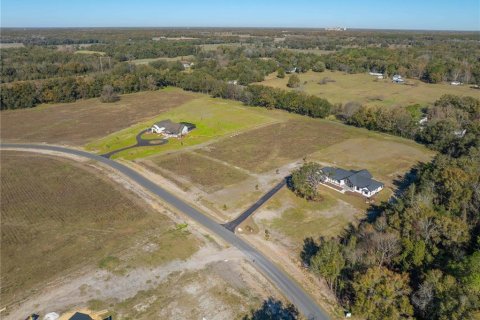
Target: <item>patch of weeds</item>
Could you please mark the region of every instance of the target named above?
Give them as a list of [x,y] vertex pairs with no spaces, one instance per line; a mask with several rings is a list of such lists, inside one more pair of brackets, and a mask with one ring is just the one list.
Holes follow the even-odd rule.
[[98,268],[109,270],[107,271],[113,272],[117,271],[118,266],[119,268],[120,262],[121,262],[119,258],[114,256],[108,256],[99,261]]

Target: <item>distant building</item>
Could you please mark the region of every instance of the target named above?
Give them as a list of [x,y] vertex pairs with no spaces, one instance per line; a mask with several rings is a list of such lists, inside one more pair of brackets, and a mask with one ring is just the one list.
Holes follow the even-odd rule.
[[453,81],[449,84],[456,86],[458,86],[462,84],[461,82],[457,81]]
[[404,83],[405,81],[402,77],[401,75],[394,75],[392,78],[392,82],[397,83]]
[[191,63],[186,61],[183,61],[181,62],[184,68],[187,69],[191,68],[194,64],[195,63]]
[[189,132],[189,127],[187,124],[181,123],[177,123],[170,121],[172,120],[167,119],[156,123],[151,127],[150,131],[153,133],[161,134],[167,137],[179,137],[185,135]]
[[238,84],[238,80],[229,80],[228,82],[227,80],[227,84],[231,84],[236,85]]
[[383,74],[381,73],[373,72],[369,72],[370,75],[379,77],[380,75],[383,79]]
[[289,74],[295,73],[297,71],[297,67],[295,67],[285,70],[286,73]]
[[418,122],[418,124],[423,125],[425,125],[428,121],[428,117],[426,116],[422,117]]
[[370,197],[381,191],[384,187],[384,184],[380,182],[373,179],[371,173],[367,170],[363,169],[358,171],[341,169],[341,168],[326,167],[321,170],[325,177],[325,182],[341,188],[342,192],[348,191],[358,193],[366,197]]

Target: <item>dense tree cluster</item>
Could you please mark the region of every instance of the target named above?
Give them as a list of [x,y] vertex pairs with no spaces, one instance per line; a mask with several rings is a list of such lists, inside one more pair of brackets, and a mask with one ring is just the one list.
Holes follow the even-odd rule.
[[0,81],[3,83],[21,80],[26,80],[43,79],[55,77],[62,77],[78,75],[82,75],[93,72],[105,71],[114,67],[115,61],[110,60],[105,56],[101,62],[102,57],[97,55],[77,54],[70,52],[61,51],[53,47],[44,47],[35,46],[26,48],[15,48],[2,50],[0,57],[1,71]]
[[309,200],[318,200],[318,187],[324,176],[321,171],[321,166],[316,163],[310,162],[303,165],[298,169],[293,171],[288,184],[291,189],[298,195]]

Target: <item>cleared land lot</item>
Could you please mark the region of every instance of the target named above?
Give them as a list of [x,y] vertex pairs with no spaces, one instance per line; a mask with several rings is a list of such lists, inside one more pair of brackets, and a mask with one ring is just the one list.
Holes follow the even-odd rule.
[[346,139],[352,135],[353,128],[346,127],[333,122],[316,120],[304,117],[292,117],[292,119],[286,122],[274,124],[244,133],[208,146],[198,151],[202,154],[210,156],[254,172],[262,172],[270,170],[307,155],[321,148],[332,145]]
[[170,178],[174,179],[179,176],[188,179],[192,182],[201,186],[208,192],[212,192],[229,185],[235,184],[249,177],[247,174],[231,166],[218,162],[213,161],[196,153],[188,152],[176,153],[162,157],[154,157],[151,161],[153,165],[149,167],[156,171],[157,167],[167,170],[175,174]]
[[[374,106],[392,106],[396,105],[405,106],[418,103],[424,105],[432,103],[444,94],[451,94],[467,96],[472,96],[480,98],[480,90],[473,89],[468,86],[454,86],[447,84],[427,84],[417,80],[411,80],[415,85],[405,85],[392,83],[390,79],[380,80],[377,81],[375,77],[367,74],[345,74],[341,72],[335,72],[327,71],[320,73],[310,72],[297,74],[301,82],[300,88],[291,89],[286,86],[288,81],[289,75],[282,79],[276,77],[276,74],[271,74],[260,84],[268,86],[290,90],[297,90],[322,97],[327,99],[333,103],[345,103],[351,101],[355,101],[365,105]],[[323,84],[318,84],[324,77],[334,81]]]
[[50,105],[45,105],[29,109],[2,111],[0,115],[1,119],[1,136],[3,141],[20,142],[42,142],[80,146],[88,142],[102,137],[137,123],[154,117],[160,113],[171,109],[197,97],[198,95],[174,88],[167,88],[162,90],[122,95],[120,101],[113,103],[102,103],[97,99],[80,100],[73,103],[69,103]]
[[[109,181],[102,179],[97,170],[84,163],[38,154],[8,151],[2,151],[1,160],[2,165],[1,186],[2,194],[0,206],[1,218],[1,276],[2,280],[1,297],[2,305],[20,301],[44,286],[46,283],[88,266],[104,268],[113,272],[123,273],[127,270],[119,267],[121,262],[131,267],[140,266],[146,267],[178,259],[186,259],[198,249],[199,242],[193,240],[191,235],[175,225],[169,218],[138,202],[138,196],[130,193]],[[152,249],[148,252],[133,250],[135,254],[124,257],[127,248],[147,245]]]
[[259,126],[278,121],[270,116],[268,110],[261,108],[243,106],[241,103],[229,100],[211,98],[205,95],[196,95],[196,99],[191,100],[169,111],[158,114],[146,121],[138,123],[126,129],[114,133],[106,137],[88,144],[87,149],[100,153],[105,153],[135,144],[135,137],[141,131],[152,126],[155,122],[167,119],[177,122],[188,122],[196,125],[195,129],[181,139],[171,138],[167,144],[153,147],[141,147],[128,150],[115,154],[114,158],[134,159],[196,145],[207,142],[213,139],[232,135]]

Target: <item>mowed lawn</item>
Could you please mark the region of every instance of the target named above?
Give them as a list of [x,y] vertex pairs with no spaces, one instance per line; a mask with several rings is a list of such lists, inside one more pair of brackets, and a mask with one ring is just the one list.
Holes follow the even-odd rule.
[[[416,85],[409,85],[392,83],[390,79],[378,80],[373,76],[366,74],[347,74],[337,71],[338,72],[327,71],[320,73],[309,71],[310,72],[295,74],[301,79],[301,84],[299,88],[291,89],[286,86],[289,78],[289,75],[282,79],[276,77],[276,73],[268,76],[265,81],[258,84],[289,90],[298,90],[310,94],[316,95],[326,99],[333,103],[346,103],[351,101],[355,101],[368,106],[405,106],[418,103],[422,105],[426,105],[432,103],[444,94],[451,94],[465,96],[472,96],[480,98],[480,90],[472,89],[468,85],[460,86],[453,86],[445,83],[439,84],[430,84],[424,83],[418,80],[408,80]],[[324,77],[334,81],[323,84],[318,84]]]
[[181,138],[170,138],[166,145],[142,147],[126,150],[114,155],[114,158],[122,158],[130,160],[168,151],[175,150],[204,143],[216,138],[229,136],[262,125],[279,121],[270,116],[268,110],[261,108],[244,106],[239,102],[214,98],[204,95],[200,95],[195,99],[191,100],[169,111],[161,113],[145,121],[88,144],[87,149],[99,153],[105,153],[135,144],[137,134],[143,130],[149,128],[156,122],[167,119],[177,122],[187,122],[195,124],[196,128],[187,135]]
[[[118,268],[122,263],[131,266],[151,266],[176,259],[186,259],[198,249],[199,243],[188,233],[178,229],[171,220],[147,206],[135,195],[103,178],[101,173],[87,165],[56,157],[31,153],[3,151],[1,156],[2,170],[0,185],[2,190],[0,203],[1,221],[1,276],[2,282],[0,298],[3,306],[22,300],[48,283],[84,267],[103,267],[113,271],[122,272]],[[144,252],[140,249],[148,244],[154,251]],[[128,258],[124,256],[126,252],[131,253]]]
[[120,130],[142,121],[149,119],[198,97],[198,95],[175,88],[168,88],[160,90],[122,95],[120,101],[113,103],[103,103],[96,99],[79,100],[73,103],[68,103],[49,105],[44,105],[29,109],[0,111],[1,125],[1,137],[3,141],[18,142],[45,142],[53,144],[62,144],[78,146]]

